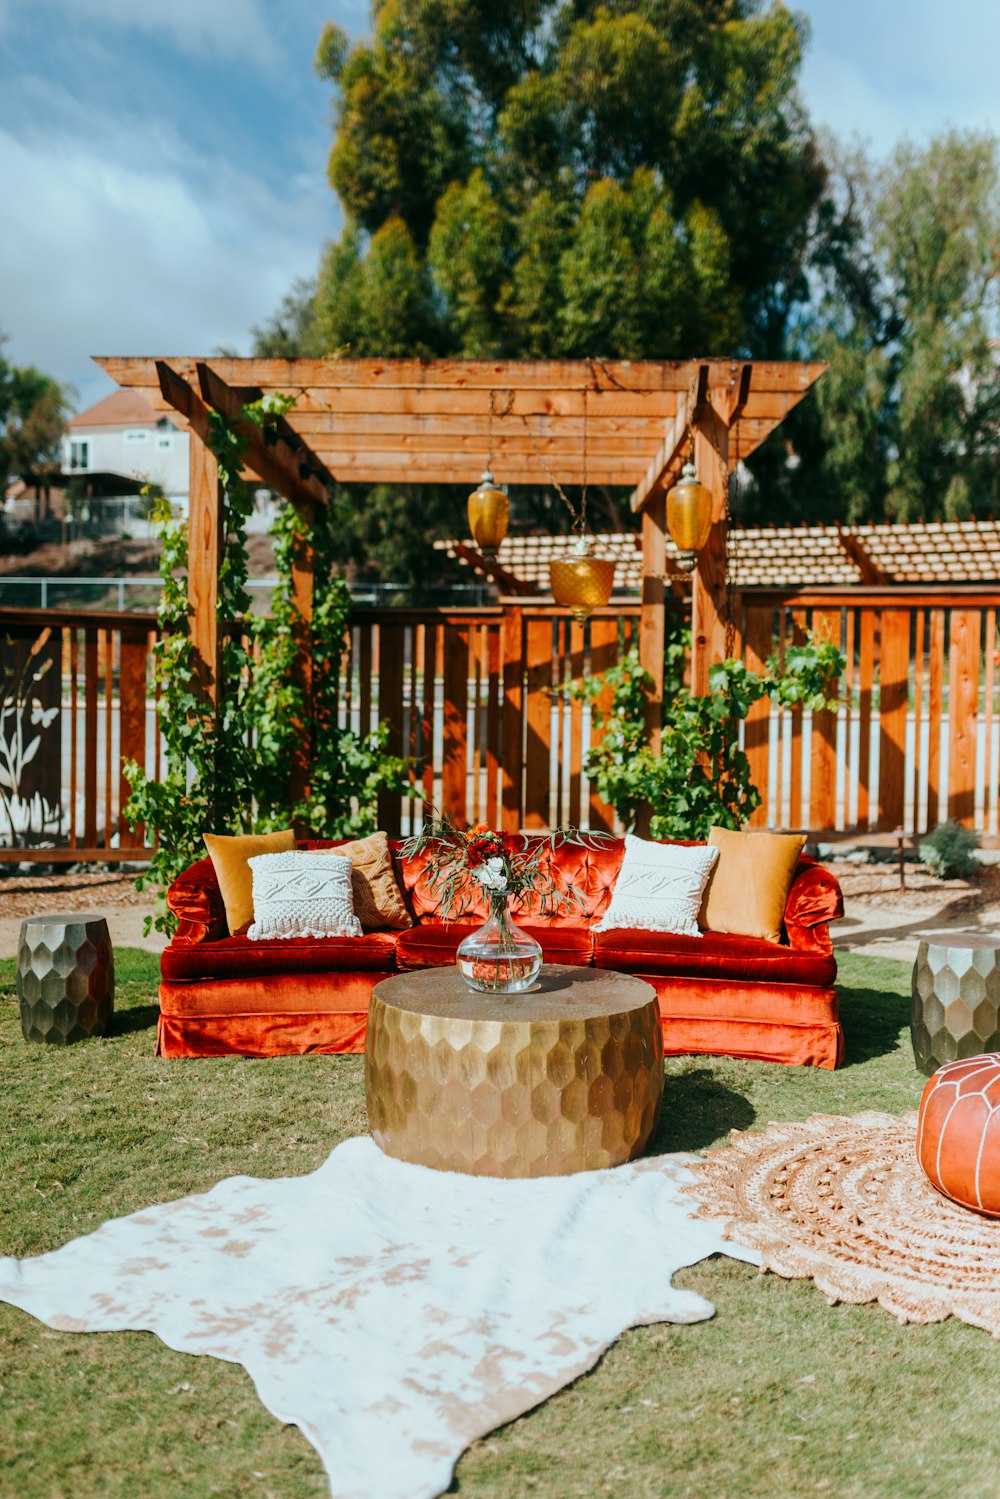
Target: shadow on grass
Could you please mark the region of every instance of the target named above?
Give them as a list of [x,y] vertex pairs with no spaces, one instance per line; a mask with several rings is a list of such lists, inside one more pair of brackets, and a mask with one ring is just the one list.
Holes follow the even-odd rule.
[[910,1024],[911,996],[885,990],[838,986],[841,1022],[845,1038],[844,1068],[861,1064],[876,1057],[895,1052],[900,1044],[900,1032]]
[[744,1095],[720,1083],[708,1068],[699,1067],[679,1074],[667,1073],[664,1083],[664,1103],[660,1123],[648,1149],[649,1154],[702,1150],[734,1129],[748,1129],[756,1119],[755,1110]]
[[106,1034],[110,1037],[119,1036],[156,1027],[159,1015],[159,1006],[155,1004],[133,1006],[122,1010],[116,1010],[112,1017]]

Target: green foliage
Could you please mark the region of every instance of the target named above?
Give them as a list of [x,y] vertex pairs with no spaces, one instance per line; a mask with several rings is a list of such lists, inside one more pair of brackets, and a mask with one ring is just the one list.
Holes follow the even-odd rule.
[[32,366],[13,366],[3,357],[4,335],[0,332],[0,496],[4,493],[8,481],[15,475],[25,477],[60,468],[60,445],[69,410],[70,389]]
[[660,754],[655,754],[649,745],[645,714],[651,678],[640,666],[637,649],[627,652],[616,666],[598,677],[585,678],[572,691],[594,700],[609,687],[613,697],[606,713],[594,704],[594,722],[602,737],[587,757],[585,771],[602,797],[611,804],[627,829],[634,828],[641,812],[649,811],[652,837],[705,839],[713,825],[739,829],[761,803],[760,792],[751,782],[749,761],[739,744],[739,725],[754,704],[766,696],[783,706],[817,711],[831,706],[830,690],[847,663],[837,647],[830,642],[811,642],[787,648],[784,665],[772,656],[763,675],[732,659],[709,669],[709,693],[695,696],[681,685],[686,633],[675,627],[668,644],[664,689],[664,710]]
[[974,856],[974,851],[978,845],[975,833],[954,821],[947,821],[933,829],[919,845],[919,854],[921,861],[932,874],[941,879],[967,878],[979,868],[978,860]]
[[316,281],[299,277],[283,299],[277,311],[263,324],[252,328],[252,351],[255,356],[266,358],[292,358],[321,352],[316,324]]
[[[813,207],[823,194],[823,171],[795,92],[804,34],[801,22],[781,5],[761,15],[758,0],[722,0],[707,6],[688,0],[643,0],[609,6],[565,0],[398,0],[373,7],[373,36],[349,47],[342,31],[328,24],[320,39],[315,68],[333,86],[335,129],[328,176],[344,207],[344,231],[322,254],[314,307],[305,317],[285,305],[257,341],[262,350],[316,354],[344,351],[356,356],[560,357],[567,356],[681,357],[706,351],[777,353],[787,321],[809,292],[804,273]],[[441,559],[428,568],[426,534],[453,534],[464,525],[461,489],[421,490],[420,504],[404,503],[386,486],[354,493],[343,535],[344,554],[362,575],[420,587],[452,571]],[[549,522],[536,498],[525,498],[540,525]],[[613,522],[622,522],[611,494],[604,505]]]
[[783,430],[801,462],[787,470],[781,448],[762,449],[751,462],[759,486],[747,499],[748,520],[769,514],[844,521],[942,520],[992,516],[1000,503],[1000,473],[995,458],[1000,419],[1000,373],[990,341],[1000,314],[1000,146],[993,136],[950,132],[922,147],[904,142],[884,165],[871,162],[861,153],[829,148],[834,188],[827,222],[818,225],[817,298],[791,353],[830,360],[831,367],[812,398],[794,411]]
[[[753,0],[730,0],[694,14],[687,5],[625,4],[612,8],[537,0],[502,7],[404,0],[375,9],[375,36],[343,55],[342,40],[328,28],[321,43],[321,73],[335,84],[335,132],[329,175],[346,211],[345,237],[366,260],[387,223],[401,219],[434,283],[435,344],[444,353],[526,355],[538,346],[537,296],[527,292],[543,262],[547,321],[559,329],[558,352],[665,358],[751,342],[762,310],[769,329],[782,296],[788,306],[807,295],[803,275],[810,215],[823,190],[823,171],[795,93],[803,39],[800,22],[780,5],[761,16]],[[328,294],[338,304],[337,345],[385,340],[371,352],[390,353],[392,305],[383,305],[379,319],[346,323],[344,298],[320,283],[321,318]],[[542,255],[537,202],[542,193],[553,210]],[[407,352],[419,352],[427,331],[415,325]]]
[[[132,760],[123,767],[132,792],[124,813],[133,827],[141,823],[156,840],[155,854],[136,884],[162,890],[203,851],[203,833],[233,833],[300,824],[322,837],[350,836],[374,830],[378,792],[411,790],[407,762],[386,752],[387,727],[360,736],[338,725],[342,659],[350,605],[346,583],[334,574],[335,506],[326,506],[311,529],[291,505],[280,510],[275,528],[276,587],[270,617],[258,619],[248,613],[245,524],[253,505],[253,489],[240,478],[247,439],[215,412],[209,440],[218,462],[225,543],[220,569],[218,615],[220,630],[219,707],[216,711],[198,680],[190,635],[187,593],[188,527],[161,493],[151,496],[153,525],[161,542],[161,594],[153,668],[165,744],[164,769],[158,781]],[[293,593],[292,570],[297,553],[311,542],[315,557],[312,639],[313,686],[311,718],[296,667],[302,621]],[[293,404],[289,398],[272,396],[244,408],[245,419],[261,427]],[[293,799],[291,770],[298,760],[306,790]],[[172,930],[173,918],[162,908],[153,922],[158,930]]]

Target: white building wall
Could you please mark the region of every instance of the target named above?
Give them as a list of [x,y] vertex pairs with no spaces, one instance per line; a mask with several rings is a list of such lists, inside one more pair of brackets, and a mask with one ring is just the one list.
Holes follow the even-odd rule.
[[[63,470],[67,473],[109,472],[158,484],[171,499],[182,504],[186,510],[189,487],[189,435],[172,427],[111,427],[102,425],[90,429],[74,427],[63,441]],[[82,443],[86,444],[86,463],[80,462]]]

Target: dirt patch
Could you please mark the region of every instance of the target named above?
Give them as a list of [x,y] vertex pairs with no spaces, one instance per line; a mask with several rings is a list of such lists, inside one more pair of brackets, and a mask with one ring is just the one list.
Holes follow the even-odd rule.
[[950,915],[981,914],[994,907],[1000,914],[1000,867],[993,865],[984,866],[968,879],[940,880],[920,866],[906,864],[904,873],[905,887],[900,889],[898,866],[885,864],[856,866],[830,860],[827,865],[835,875],[844,893],[845,907],[852,910],[897,911],[908,914],[936,911],[946,907]]
[[[114,577],[149,576],[158,573],[160,545],[157,541],[115,537],[98,540],[83,540],[72,544],[48,543],[24,554],[0,556],[0,575],[63,577]],[[270,577],[274,571],[274,551],[271,536],[254,532],[247,540],[248,573],[251,578]]]
[[134,875],[114,871],[74,872],[47,874],[0,874],[0,913],[5,918],[21,920],[48,910],[82,911],[96,908],[150,910],[153,903],[151,893],[136,891]]

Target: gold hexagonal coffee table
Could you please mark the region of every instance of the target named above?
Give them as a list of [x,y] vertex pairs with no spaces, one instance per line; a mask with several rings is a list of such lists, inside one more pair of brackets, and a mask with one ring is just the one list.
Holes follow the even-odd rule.
[[641,1155],[659,1120],[663,1086],[662,1034],[655,990],[641,979],[604,970],[547,964],[532,989],[516,996],[472,992],[452,966],[396,975],[375,985],[369,1009],[365,1062],[366,1101],[372,1137],[387,1155],[437,1169],[503,1177],[536,1177],[612,1167]]

